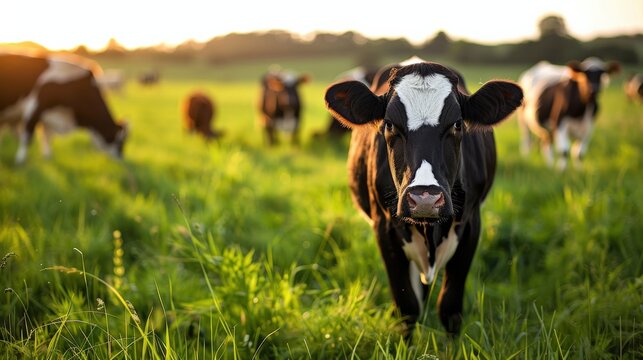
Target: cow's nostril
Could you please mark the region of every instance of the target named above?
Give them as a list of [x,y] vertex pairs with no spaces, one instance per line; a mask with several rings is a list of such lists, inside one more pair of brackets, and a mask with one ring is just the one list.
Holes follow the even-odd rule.
[[407,200],[409,205],[411,209],[413,209],[417,206],[417,202],[413,199],[413,195],[410,193],[408,193],[407,196]]
[[440,208],[444,206],[445,204],[445,200],[442,192],[437,195],[437,199],[435,201],[433,205],[434,208]]

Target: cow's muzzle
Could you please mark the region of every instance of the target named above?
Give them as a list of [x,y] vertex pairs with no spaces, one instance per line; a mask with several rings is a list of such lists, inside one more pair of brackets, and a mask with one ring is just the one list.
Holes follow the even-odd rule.
[[409,211],[412,218],[440,218],[440,211],[446,204],[445,196],[441,188],[434,185],[428,186],[415,186],[408,189],[406,199]]

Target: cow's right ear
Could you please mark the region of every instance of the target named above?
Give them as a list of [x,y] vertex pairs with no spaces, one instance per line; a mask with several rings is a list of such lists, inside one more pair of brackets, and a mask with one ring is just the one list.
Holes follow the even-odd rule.
[[578,61],[573,60],[575,61],[571,61],[566,64],[567,67],[574,72],[583,72],[582,64]]
[[357,125],[362,125],[384,118],[386,107],[386,101],[384,96],[377,96],[365,85],[358,81],[347,81],[332,85],[327,89],[325,97],[326,106],[330,113],[343,124],[351,128]]

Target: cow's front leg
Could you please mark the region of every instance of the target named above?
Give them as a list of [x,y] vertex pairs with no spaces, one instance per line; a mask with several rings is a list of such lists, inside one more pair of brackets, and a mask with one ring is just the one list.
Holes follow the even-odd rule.
[[25,125],[22,130],[20,134],[19,141],[19,146],[16,154],[15,161],[16,165],[21,165],[26,161],[28,149],[33,137],[37,123],[41,113],[41,110],[38,108],[29,113],[25,121]]
[[571,154],[574,161],[574,165],[579,167],[582,166],[582,160],[583,160],[593,133],[593,125],[590,120],[584,120],[588,122],[585,129],[585,133],[581,137],[580,141],[576,142],[572,148]]
[[560,171],[565,170],[567,163],[567,159],[569,156],[571,143],[569,133],[569,125],[567,121],[562,121],[557,130],[555,134],[555,140],[557,160],[557,166]]
[[410,266],[414,266],[408,260],[401,247],[402,241],[395,229],[384,218],[375,222],[374,226],[378,244],[386,269],[390,288],[395,302],[407,325],[407,335],[411,333],[418,318],[421,311],[421,307],[413,287],[410,277]]
[[454,255],[447,264],[442,286],[438,301],[438,312],[442,323],[450,334],[454,335],[459,333],[462,321],[464,288],[466,279],[477,245],[480,233],[480,214],[477,210],[469,221],[459,226],[464,226],[461,232],[456,230],[460,237],[458,247]]
[[273,146],[277,144],[277,141],[275,128],[273,122],[270,120],[266,120],[265,130],[267,143],[269,146]]
[[50,159],[52,154],[51,143],[51,141],[53,133],[51,129],[43,123],[42,130],[42,135],[43,135],[41,143],[43,156],[47,159]]

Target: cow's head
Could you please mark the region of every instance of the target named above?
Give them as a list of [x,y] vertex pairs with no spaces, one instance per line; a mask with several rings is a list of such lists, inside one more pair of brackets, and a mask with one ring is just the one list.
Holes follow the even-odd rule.
[[606,86],[609,82],[609,75],[615,74],[620,71],[620,65],[616,62],[610,62],[606,63],[599,59],[594,57],[586,58],[583,62],[573,61],[568,63],[567,66],[571,71],[573,79],[579,81],[581,88],[586,86],[586,96],[590,99],[595,99],[600,92],[603,86]]
[[122,159],[124,145],[129,133],[129,124],[126,120],[115,124],[113,131],[105,132],[100,132],[95,130],[91,132],[94,143],[96,147],[117,159]]
[[300,100],[298,92],[298,86],[309,81],[309,75],[297,75],[286,72],[271,72],[263,77],[264,94],[267,98],[266,100],[269,107],[268,112],[282,112],[280,113],[298,112],[300,107]]
[[352,81],[335,84],[328,88],[325,97],[328,109],[339,121],[350,127],[371,124],[378,126],[386,141],[388,152],[388,161],[397,194],[396,215],[403,220],[412,223],[431,223],[445,219],[453,215],[451,192],[459,170],[460,160],[460,144],[464,133],[475,128],[494,125],[510,115],[521,103],[523,95],[520,86],[506,81],[492,81],[485,84],[474,94],[470,96],[458,90],[458,78],[454,72],[442,65],[431,63],[421,63],[402,67],[391,75],[389,92],[381,96],[376,95],[360,82]]

